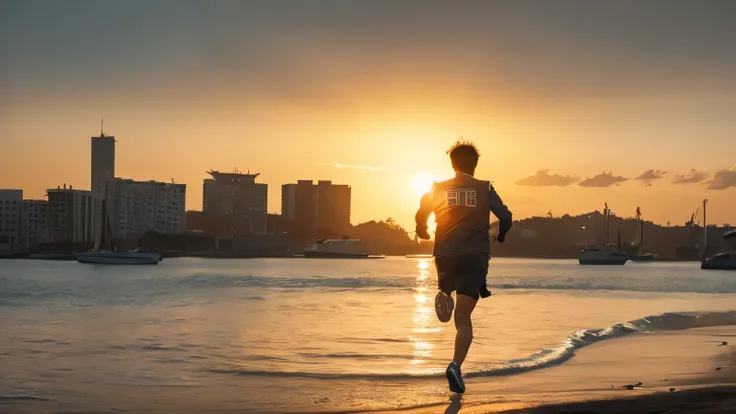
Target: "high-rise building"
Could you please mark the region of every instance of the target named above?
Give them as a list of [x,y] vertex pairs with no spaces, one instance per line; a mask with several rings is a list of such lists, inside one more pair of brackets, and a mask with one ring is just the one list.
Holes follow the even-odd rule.
[[138,181],[117,178],[109,181],[106,192],[105,215],[112,230],[112,237],[119,240],[138,239],[147,232],[152,231],[160,233],[179,233],[185,231],[186,227],[185,209],[186,199],[186,184],[180,184],[151,181]]
[[328,181],[318,181],[316,186],[317,192],[318,226],[319,231],[323,232],[324,237],[344,236],[350,228],[351,200],[351,187],[347,185],[335,185]]
[[93,202],[94,210],[94,221],[95,225],[94,232],[97,235],[101,234],[102,212],[102,200],[105,196],[106,187],[109,180],[115,179],[115,136],[105,135],[103,127],[99,137],[91,137],[91,176],[90,189],[94,198]]
[[311,242],[317,239],[343,236],[350,230],[351,195],[351,188],[347,185],[336,185],[329,181],[318,181],[316,185],[310,180],[300,180],[295,184],[286,184],[282,186],[282,216],[291,223],[292,233],[306,242]]
[[35,249],[38,245],[50,242],[49,211],[49,203],[45,200],[24,200],[22,211],[22,241],[24,246],[24,250],[29,251]]
[[213,177],[203,181],[203,212],[219,218],[230,224],[231,236],[251,234],[265,234],[267,230],[267,204],[268,184],[256,183],[256,179],[260,174],[240,173],[236,170],[232,173],[222,173],[215,170],[207,171]]
[[100,136],[96,137],[91,137],[91,182],[90,187],[92,194],[100,198],[104,196],[105,189],[107,182],[115,177],[115,137],[104,134],[102,130]]
[[22,248],[21,233],[22,235],[22,224],[21,217],[23,201],[23,190],[16,190],[8,189],[6,190],[0,190],[0,255],[9,254],[19,252]]
[[282,186],[282,217],[287,220],[289,231],[295,238],[303,242],[312,242],[318,238],[318,224],[317,193],[311,180],[300,180],[295,184],[286,184]]
[[68,189],[65,183],[63,187],[47,190],[48,202],[48,213],[49,241],[56,243],[92,243],[95,239],[95,198],[91,191],[75,190],[70,185]]

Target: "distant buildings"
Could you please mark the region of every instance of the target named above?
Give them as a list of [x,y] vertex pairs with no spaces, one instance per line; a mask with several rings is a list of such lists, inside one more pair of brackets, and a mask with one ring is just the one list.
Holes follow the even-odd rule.
[[286,184],[282,186],[282,215],[284,219],[290,222],[292,231],[299,238],[306,242],[312,242],[318,239],[343,236],[350,230],[351,197],[351,188],[347,185],[335,185],[330,181],[318,181],[316,185],[310,180],[300,180],[295,184]]
[[120,240],[138,239],[150,230],[160,233],[179,233],[184,231],[186,227],[185,209],[186,191],[186,185],[151,181],[136,181],[128,179],[117,178],[107,182],[105,214],[109,219],[113,238]]
[[243,174],[236,171],[232,173],[222,173],[215,170],[208,171],[212,178],[203,180],[203,212],[212,217],[218,218],[220,222],[225,223],[230,229],[230,237],[253,234],[265,234],[267,230],[267,205],[268,185],[254,181],[260,174]]
[[45,200],[24,200],[22,212],[22,233],[21,237],[24,251],[31,251],[41,244],[47,243],[51,240],[50,226],[49,203]]
[[48,201],[48,211],[49,241],[53,243],[89,243],[94,242],[95,234],[95,199],[92,192],[84,190],[75,190],[65,185],[56,189],[47,189]]
[[22,228],[21,215],[23,203],[23,190],[0,190],[0,255],[10,254],[19,251],[21,247],[21,236]]

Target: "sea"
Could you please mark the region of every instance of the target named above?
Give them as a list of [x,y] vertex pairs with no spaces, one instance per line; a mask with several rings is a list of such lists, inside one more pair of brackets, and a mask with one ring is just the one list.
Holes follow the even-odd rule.
[[[166,259],[158,265],[137,267],[89,265],[66,261],[0,260],[0,412],[77,412],[223,410],[262,412],[342,412],[400,409],[440,404],[449,397],[443,371],[452,357],[454,325],[437,321],[433,306],[437,280],[432,259],[388,258],[381,260],[317,259]],[[693,328],[736,324],[736,273],[700,270],[698,263],[631,263],[621,266],[579,266],[576,261],[493,258],[487,281],[494,295],[480,301],[474,314],[475,339],[463,370],[469,381],[525,375],[569,362],[581,348],[622,337]]]

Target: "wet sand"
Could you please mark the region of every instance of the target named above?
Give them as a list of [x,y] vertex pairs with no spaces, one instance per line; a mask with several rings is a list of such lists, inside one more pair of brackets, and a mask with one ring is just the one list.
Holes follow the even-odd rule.
[[[448,395],[447,404],[393,412],[414,413],[536,413],[657,413],[673,410],[683,412],[702,413],[736,412],[736,330],[732,327],[715,327],[635,336],[613,340],[580,350],[571,360],[562,365],[526,375],[494,378],[471,378],[465,381],[469,391],[461,397]],[[722,341],[729,341],[729,345],[721,346]]]
[[540,414],[555,413],[579,413],[598,414],[621,413],[637,413],[642,414],[672,412],[697,413],[723,413],[736,412],[736,387],[712,387],[669,393],[660,393],[649,396],[594,401],[535,407],[507,411],[503,412],[508,414],[525,413]]

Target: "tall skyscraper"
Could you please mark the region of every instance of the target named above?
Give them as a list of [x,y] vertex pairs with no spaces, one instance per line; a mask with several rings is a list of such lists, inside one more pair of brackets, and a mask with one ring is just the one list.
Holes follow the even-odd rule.
[[104,195],[105,187],[107,181],[115,178],[115,137],[104,134],[104,128],[98,137],[91,137],[91,182],[90,189],[93,195],[101,197]]
[[318,239],[340,237],[347,234],[350,228],[351,198],[351,188],[347,185],[336,185],[329,181],[318,181],[316,185],[310,180],[300,180],[295,184],[286,184],[282,186],[282,216],[291,223],[291,233],[303,241],[309,243]]
[[213,177],[203,181],[203,208],[204,212],[217,217],[229,223],[231,230],[231,236],[251,234],[265,234],[267,230],[267,202],[268,184],[256,183],[256,179],[260,174],[240,173],[236,171],[232,173],[224,173],[214,170],[207,172]]
[[93,199],[94,216],[93,214],[94,231],[95,237],[101,233],[102,215],[102,201],[105,197],[105,193],[108,181],[115,179],[115,137],[104,134],[104,124],[102,124],[100,136],[96,137],[91,137],[91,179],[90,188]]

